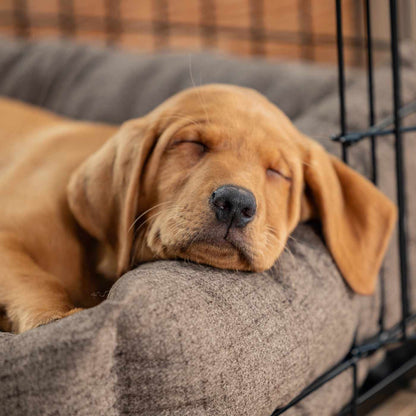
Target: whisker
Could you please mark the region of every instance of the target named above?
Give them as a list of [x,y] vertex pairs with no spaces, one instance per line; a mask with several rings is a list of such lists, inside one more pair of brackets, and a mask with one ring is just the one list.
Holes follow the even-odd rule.
[[[144,225],[145,225],[150,221],[161,214],[161,212],[159,212],[154,214],[148,218],[135,230],[133,240],[133,249],[131,254],[136,253],[137,250],[139,245],[141,244],[141,255],[143,258],[143,253],[145,244],[146,244],[145,240],[146,240],[144,235],[142,238],[139,238],[140,231],[142,230]],[[132,255],[131,260],[130,267],[134,264],[135,259],[135,255]]]
[[137,235],[137,234],[143,227],[145,225],[150,221],[158,216],[162,214],[162,212],[158,212],[150,216],[144,221],[140,225],[135,231],[135,235]]
[[298,240],[291,235],[289,235],[288,238],[289,239],[297,243],[299,243],[299,240]]
[[289,247],[285,246],[284,249],[284,251],[288,253],[289,254],[292,261],[293,262],[295,262],[296,258],[295,260],[295,256],[292,252]]
[[160,203],[153,206],[147,210],[145,211],[136,218],[131,225],[128,230],[128,232],[130,232],[132,228],[136,225],[139,220],[149,212],[163,205],[173,203],[170,201],[166,201],[161,203]]
[[[210,121],[207,109],[206,102],[205,103],[204,98],[199,90],[197,93],[201,106],[203,109],[205,114],[206,120],[206,121],[210,122]],[[193,55],[189,54],[189,73],[193,87],[197,87],[192,72],[192,56]]]
[[[146,229],[142,228],[146,225],[151,221],[153,220],[162,214],[162,212],[158,212],[150,216],[135,230],[134,235],[134,248],[133,252],[134,254],[137,250],[138,245],[141,244],[141,255],[142,257],[145,246],[146,242],[145,236],[141,237],[143,238],[138,238],[140,237],[140,233],[143,229],[144,232]],[[134,256],[132,256],[132,264],[134,261]]]

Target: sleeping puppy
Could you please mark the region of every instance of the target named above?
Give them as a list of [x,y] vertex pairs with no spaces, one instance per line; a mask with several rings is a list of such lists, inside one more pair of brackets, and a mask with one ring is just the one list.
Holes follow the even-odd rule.
[[352,289],[361,294],[371,294],[396,218],[396,207],[368,181],[297,130],[279,109],[255,91],[233,86],[209,85],[187,90],[172,97],[143,118],[128,121],[119,128],[98,124],[71,121],[21,103],[6,99],[0,100],[0,303],[10,329],[18,333],[66,316],[97,303],[97,296],[92,296],[100,287],[102,281],[113,281],[137,264],[156,259],[185,259],[221,268],[261,272],[271,267],[282,252],[289,235],[299,222],[315,218],[321,221],[325,241],[341,273]]

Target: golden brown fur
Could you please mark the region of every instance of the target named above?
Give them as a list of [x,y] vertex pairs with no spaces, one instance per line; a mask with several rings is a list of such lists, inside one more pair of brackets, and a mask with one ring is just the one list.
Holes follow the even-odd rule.
[[[103,277],[113,280],[138,263],[155,259],[181,258],[229,269],[260,271],[270,268],[282,251],[289,235],[299,222],[315,217],[321,220],[326,243],[341,272],[353,290],[367,295],[374,290],[376,278],[396,217],[395,206],[369,182],[299,132],[281,111],[260,94],[244,88],[220,85],[210,85],[188,90],[171,98],[143,118],[129,121],[119,128],[98,124],[70,121],[38,109],[7,99],[0,100],[0,302],[14,331],[21,332],[95,304]],[[242,187],[253,193],[257,206],[255,217],[245,226],[240,228],[218,221],[209,202],[214,190],[226,184]]]

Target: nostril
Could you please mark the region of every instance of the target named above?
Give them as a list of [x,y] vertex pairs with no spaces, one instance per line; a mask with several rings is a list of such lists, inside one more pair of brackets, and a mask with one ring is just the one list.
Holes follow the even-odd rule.
[[214,205],[219,208],[223,209],[225,205],[225,202],[218,199],[214,199],[213,202]]
[[243,208],[241,212],[242,213],[244,217],[248,218],[248,219],[253,217],[255,213],[255,211],[254,209],[250,207],[245,207],[247,208]]
[[218,208],[222,210],[226,210],[231,209],[231,207],[230,203],[225,200],[223,200],[217,199],[219,200],[214,200],[213,204]]

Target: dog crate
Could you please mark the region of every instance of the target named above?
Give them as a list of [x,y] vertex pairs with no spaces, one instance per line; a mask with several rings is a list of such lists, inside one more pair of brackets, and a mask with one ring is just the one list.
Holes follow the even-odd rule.
[[[399,7],[407,4],[416,16],[416,5],[397,0],[371,1],[330,0],[335,12],[333,19],[336,30],[333,35],[319,33],[312,27],[311,14],[316,3],[312,0],[297,0],[297,11],[292,23],[298,29],[284,31],[280,30],[279,22],[271,21],[267,7],[282,2],[261,0],[246,0],[245,5],[249,18],[246,25],[241,26],[216,18],[221,0],[206,0],[194,1],[198,6],[190,21],[178,19],[168,12],[168,0],[153,0],[142,3],[148,5],[148,11],[141,16],[123,16],[123,4],[132,2],[117,0],[102,1],[102,10],[89,15],[76,16],[76,0],[57,0],[45,10],[35,10],[32,0],[13,0],[8,8],[0,9],[0,27],[6,27],[13,35],[32,38],[44,33],[66,37],[88,38],[91,33],[108,45],[128,45],[128,37],[141,37],[148,50],[162,49],[182,44],[175,39],[198,39],[194,49],[210,47],[219,48],[234,52],[259,56],[274,56],[274,52],[293,58],[322,61],[336,61],[338,66],[339,118],[340,122],[339,131],[331,139],[341,144],[343,160],[348,163],[349,148],[364,140],[370,142],[371,180],[378,185],[377,143],[388,135],[395,137],[395,180],[399,212],[398,229],[398,240],[400,264],[401,308],[401,321],[392,327],[387,327],[384,320],[385,291],[383,282],[390,277],[381,272],[381,307],[378,333],[362,344],[353,346],[347,357],[317,379],[286,406],[275,410],[272,416],[280,415],[342,373],[350,371],[352,382],[351,400],[342,411],[341,415],[354,415],[363,414],[416,369],[416,335],[410,331],[412,324],[416,323],[416,313],[409,300],[408,240],[406,236],[406,210],[404,146],[404,135],[416,131],[416,125],[403,127],[403,118],[416,111],[416,101],[403,106],[401,100],[401,81],[399,51],[399,31],[403,29],[399,24]],[[345,76],[347,64],[366,65],[368,108],[368,128],[362,131],[348,131],[347,124]],[[380,57],[385,57],[387,53],[391,56],[392,104],[392,115],[382,120],[375,120],[374,65]],[[395,346],[386,356],[394,359],[388,370],[377,375],[370,376],[363,386],[359,387],[357,367],[360,361],[389,346]],[[375,7],[379,7],[382,2],[388,11],[388,38],[375,37],[372,25]],[[416,29],[409,23],[407,28],[416,40]],[[330,48],[330,59],[327,53],[322,53],[321,47]],[[349,19],[346,23],[345,16],[347,7]],[[347,25],[349,34],[344,34]],[[357,33],[364,36],[350,34]]]
[[[416,315],[409,300],[409,283],[408,248],[409,242],[406,235],[406,211],[404,145],[403,135],[416,130],[416,125],[402,127],[403,118],[416,111],[416,101],[402,107],[399,47],[398,0],[389,0],[390,45],[392,86],[393,90],[392,99],[393,114],[384,120],[376,121],[375,116],[374,73],[374,48],[372,28],[371,9],[372,4],[370,0],[364,0],[366,37],[366,65],[368,104],[368,127],[365,131],[349,132],[346,125],[347,116],[346,109],[345,74],[342,0],[335,0],[336,8],[338,77],[340,132],[331,138],[342,145],[342,158],[348,164],[348,148],[363,140],[370,140],[371,164],[371,179],[377,186],[378,182],[377,149],[377,142],[387,135],[394,135],[395,169],[396,194],[399,213],[398,224],[398,237],[401,297],[401,321],[394,326],[387,328],[384,323],[385,293],[385,279],[390,278],[381,271],[380,277],[381,291],[381,307],[378,334],[359,345],[354,345],[346,358],[325,373],[283,408],[275,410],[272,416],[280,415],[326,383],[345,371],[350,371],[352,379],[352,398],[349,404],[341,411],[341,415],[354,415],[363,414],[381,400],[390,391],[394,391],[396,383],[411,373],[416,367],[415,335],[408,330],[416,319]],[[371,378],[359,389],[357,377],[357,364],[363,359],[383,348],[394,345],[398,352],[392,368],[380,376]],[[394,351],[390,351],[391,356],[395,355]]]

